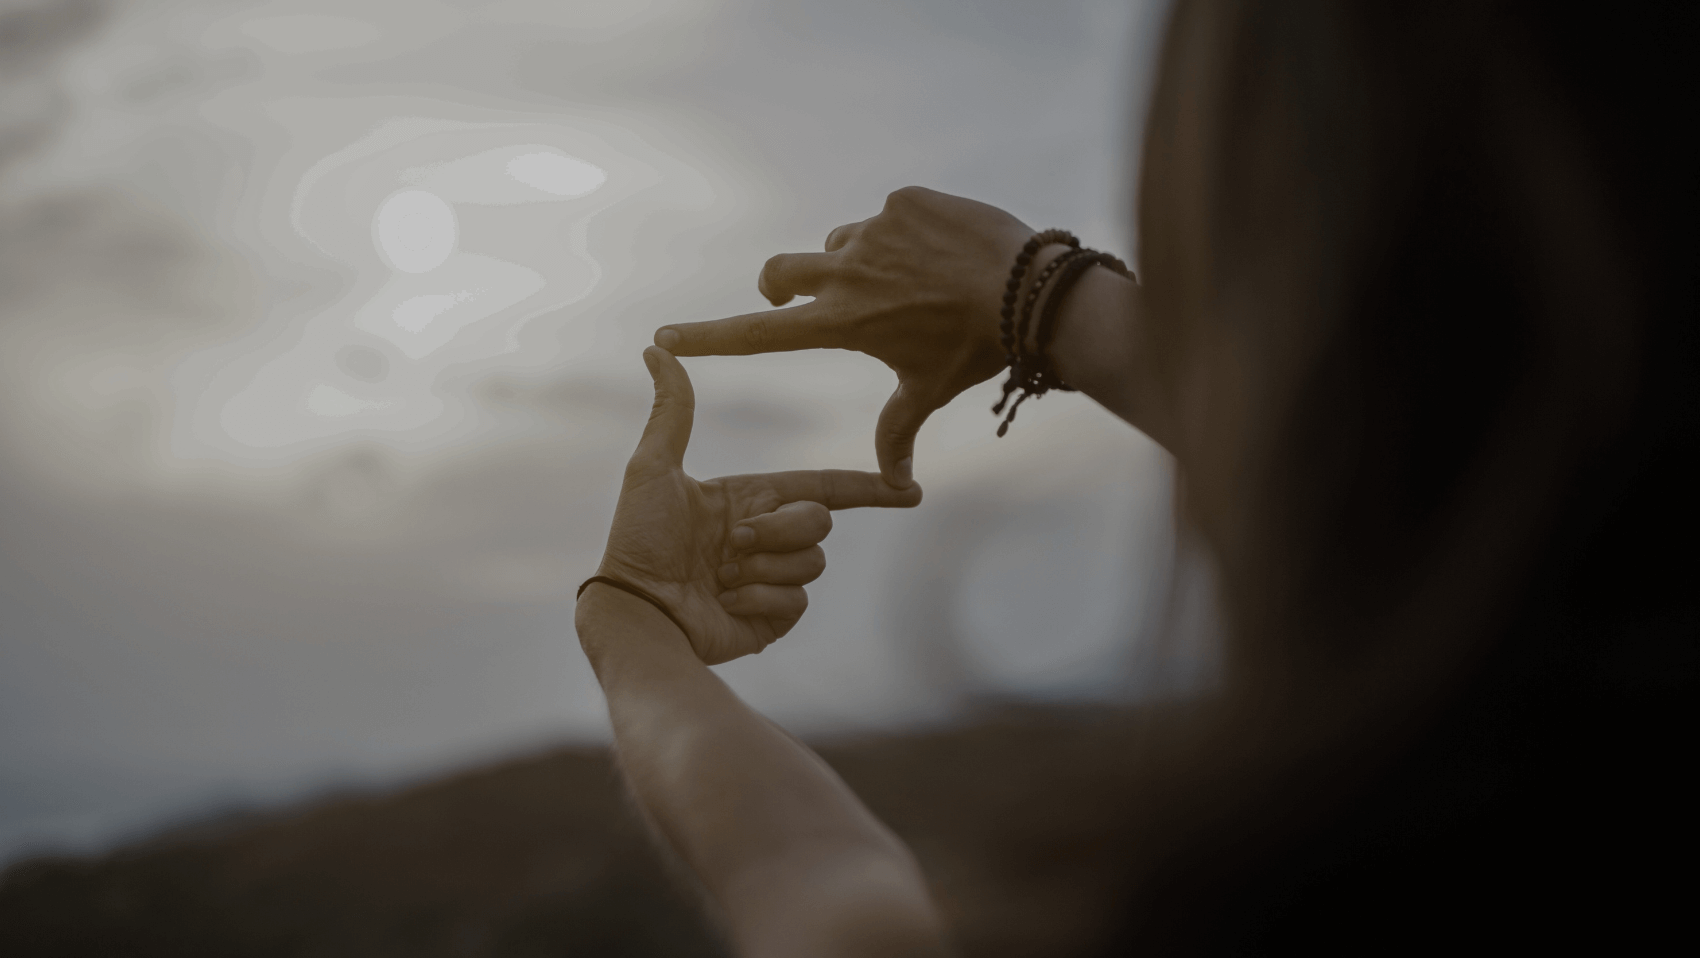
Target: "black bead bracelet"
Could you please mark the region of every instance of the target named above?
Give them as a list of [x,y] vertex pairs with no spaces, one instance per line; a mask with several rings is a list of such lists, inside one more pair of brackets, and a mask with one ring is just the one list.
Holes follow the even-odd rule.
[[[1024,245],[1010,271],[1002,301],[1000,329],[1001,341],[1006,353],[1006,364],[1011,371],[1011,379],[1004,384],[1004,401],[1017,386],[1019,377],[1016,371],[1018,366],[1018,342],[1015,329],[1016,305],[1027,269],[1039,250],[1051,244],[1065,244],[1074,249],[1079,249],[1079,239],[1066,230],[1050,229],[1034,234]],[[1000,413],[1004,404],[1001,400],[993,410]]]
[[[1004,437],[1022,402],[1031,397],[1038,397],[1051,390],[1075,391],[1053,371],[1048,350],[1062,303],[1075,283],[1094,266],[1103,265],[1123,276],[1131,276],[1123,261],[1111,254],[1080,247],[1077,238],[1063,230],[1049,230],[1032,236],[1017,258],[1004,293],[1001,329],[1009,373],[999,402],[991,408],[994,414],[1004,414],[1006,405],[1009,409],[996,434]],[[1024,299],[1019,296],[1021,283],[1037,251],[1053,243],[1066,243],[1072,248],[1054,259],[1038,274]],[[1046,298],[1036,328],[1032,322],[1032,312],[1042,295]],[[1033,329],[1033,350],[1027,351],[1028,330]],[[1010,405],[1010,396],[1019,388],[1021,395]],[[1016,302],[1021,299],[1019,324],[1016,320]]]

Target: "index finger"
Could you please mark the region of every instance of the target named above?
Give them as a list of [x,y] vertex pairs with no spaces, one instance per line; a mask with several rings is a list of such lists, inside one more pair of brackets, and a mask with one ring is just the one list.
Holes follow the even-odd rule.
[[784,502],[808,501],[820,503],[833,510],[864,507],[907,508],[918,505],[922,498],[922,491],[918,483],[902,490],[888,485],[879,474],[852,470],[814,470],[774,473],[759,477],[768,481]]
[[770,310],[710,321],[669,325],[657,330],[654,343],[677,356],[740,355],[830,347],[825,321],[825,312],[816,301],[789,308]]

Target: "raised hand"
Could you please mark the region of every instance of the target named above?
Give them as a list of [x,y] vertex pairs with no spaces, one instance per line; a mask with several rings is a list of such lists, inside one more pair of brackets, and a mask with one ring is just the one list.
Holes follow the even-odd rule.
[[605,555],[598,572],[637,586],[667,605],[685,627],[690,644],[704,663],[715,664],[760,651],[794,627],[808,605],[804,587],[824,570],[824,554],[819,545],[831,529],[830,510],[865,506],[912,507],[921,501],[920,487],[893,488],[875,474],[841,470],[801,471],[725,477],[705,482],[688,477],[681,468],[694,418],[694,391],[682,364],[668,352],[652,346],[643,353],[657,390],[651,416],[626,472]]
[[898,387],[881,413],[876,430],[876,450],[881,473],[889,484],[901,488],[911,484],[914,437],[928,416],[967,388],[998,374],[1006,365],[999,329],[1001,298],[1011,263],[1034,230],[1011,215],[984,203],[909,186],[890,195],[880,215],[832,230],[823,253],[784,253],[769,260],[759,276],[759,289],[777,307],[802,294],[816,297],[813,302],[794,307],[698,323],[672,325],[658,330],[655,343],[680,355],[737,355],[816,348],[839,348],[862,351],[886,363],[898,374]]

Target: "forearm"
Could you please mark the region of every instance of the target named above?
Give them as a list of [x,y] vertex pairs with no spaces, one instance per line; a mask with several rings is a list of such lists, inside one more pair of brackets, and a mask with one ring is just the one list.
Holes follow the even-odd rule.
[[[1100,265],[1085,272],[1068,293],[1058,313],[1049,352],[1057,374],[1066,382],[1163,445],[1168,447],[1167,403],[1161,393],[1162,378],[1156,375],[1153,351],[1145,343],[1143,299],[1139,284]],[[1046,264],[1068,248],[1055,244],[1040,251],[1028,273],[1036,277]],[[1042,299],[1035,309],[1035,317],[1044,306]]]
[[741,702],[697,657],[671,623],[646,603],[611,589],[591,587],[582,598],[576,615],[580,638],[607,696],[620,765],[631,789],[661,833],[697,875],[726,914],[741,955],[803,953],[841,944],[845,955],[879,953],[873,942],[860,940],[869,932],[885,936],[884,945],[919,954],[933,953],[919,946],[937,938],[923,880],[906,848],[867,809],[819,757]]

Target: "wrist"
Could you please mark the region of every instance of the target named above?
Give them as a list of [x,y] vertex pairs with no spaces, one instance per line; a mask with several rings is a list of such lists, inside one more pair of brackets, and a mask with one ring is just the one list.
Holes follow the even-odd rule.
[[1083,247],[1074,235],[1064,230],[1047,230],[1033,235],[1017,256],[1005,287],[1000,328],[1009,373],[1000,401],[991,408],[993,413],[1004,417],[996,432],[1002,438],[1026,399],[1041,397],[1051,390],[1076,391],[1080,388],[1062,375],[1050,352],[1062,313],[1072,300],[1077,306],[1079,298],[1070,293],[1099,266],[1107,266],[1111,272],[1131,280],[1131,273],[1115,255]]
[[648,602],[603,583],[590,583],[579,596],[575,609],[575,625],[581,647],[604,686],[608,681],[606,673],[635,658],[650,658],[682,653],[694,659],[695,655],[687,638],[667,616]]
[[1102,379],[1107,374],[1122,375],[1131,368],[1130,317],[1125,309],[1112,308],[1110,304],[1125,305],[1123,301],[1137,294],[1138,284],[1106,268],[1094,267],[1081,276],[1059,314],[1051,347],[1051,356],[1058,373],[1068,381]]

